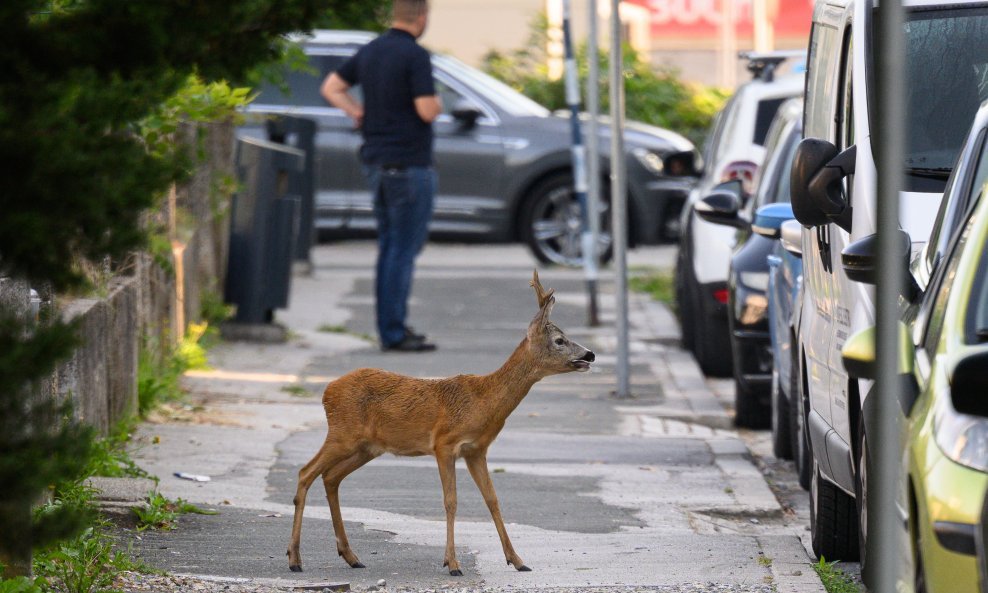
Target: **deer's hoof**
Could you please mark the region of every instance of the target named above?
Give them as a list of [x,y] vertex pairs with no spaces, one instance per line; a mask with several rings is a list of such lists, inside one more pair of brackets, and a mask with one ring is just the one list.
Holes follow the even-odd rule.
[[530,572],[531,570],[532,569],[525,565],[520,565],[522,566],[517,567],[517,571],[524,572]]
[[450,575],[453,576],[463,576],[463,574],[461,570],[457,569],[453,570],[450,570]]
[[354,562],[349,565],[353,568],[365,568],[365,565],[358,561]]
[[294,565],[290,565],[289,567],[292,572],[302,572],[302,568],[301,565],[296,564]]

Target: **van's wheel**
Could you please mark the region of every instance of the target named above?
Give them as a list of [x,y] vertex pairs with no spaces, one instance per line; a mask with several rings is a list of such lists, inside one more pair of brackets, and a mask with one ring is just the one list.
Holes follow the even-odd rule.
[[812,455],[808,433],[808,429],[806,425],[808,405],[803,387],[801,361],[798,353],[799,349],[794,335],[791,335],[790,402],[795,407],[790,416],[793,451],[793,456],[800,486],[805,490],[809,490],[811,481]]
[[773,452],[778,459],[793,459],[793,454],[790,400],[781,386],[777,369],[773,367],[771,389],[771,421]]
[[[540,262],[575,267],[582,266],[582,217],[581,208],[574,191],[572,174],[558,173],[543,180],[531,191],[530,198],[524,206],[521,218],[521,235],[533,254]],[[601,263],[609,262],[613,253],[610,226],[610,209],[607,200],[600,200],[599,214],[601,223],[598,247],[601,252]]]
[[822,557],[829,561],[855,561],[859,558],[858,521],[855,500],[823,477],[815,457],[812,462],[813,468],[810,487],[810,517],[811,539],[813,551],[818,557]]
[[866,558],[867,524],[868,470],[869,465],[868,460],[869,453],[865,428],[863,418],[859,418],[858,425],[858,435],[856,447],[857,453],[855,479],[855,499],[858,518],[859,550],[859,559],[862,577],[867,585],[869,576]]

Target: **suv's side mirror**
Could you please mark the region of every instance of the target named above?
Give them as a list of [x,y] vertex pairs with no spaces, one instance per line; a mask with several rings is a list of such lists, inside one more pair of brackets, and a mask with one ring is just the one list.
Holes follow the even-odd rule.
[[461,98],[454,105],[451,112],[452,116],[466,128],[471,128],[475,125],[477,120],[484,114],[478,105],[469,99]]
[[[848,245],[841,253],[842,268],[849,279],[861,283],[873,285],[877,283],[878,247],[877,234],[872,234]],[[901,294],[912,301],[919,290],[917,285],[910,272],[911,246],[911,239],[907,233],[897,229],[899,252],[896,254],[904,273],[906,285],[902,287]]]
[[954,408],[960,413],[980,417],[988,417],[988,400],[985,396],[988,391],[988,375],[985,371],[988,360],[988,351],[981,350],[960,358],[953,366],[949,379],[951,399]]
[[851,147],[840,153],[834,145],[827,141],[814,138],[806,138],[798,144],[791,171],[791,195],[794,214],[797,220],[807,226],[819,226],[833,222],[850,233],[851,225],[851,208],[845,199],[839,182],[845,177],[854,173],[856,161],[856,146]]
[[747,228],[749,223],[740,217],[741,200],[738,192],[727,188],[721,188],[727,183],[716,186],[712,192],[697,202],[693,208],[700,218],[710,223],[738,228]]
[[784,249],[795,257],[802,257],[802,232],[803,226],[798,220],[792,219],[782,223],[780,230],[780,240]]
[[774,203],[764,205],[757,210],[751,226],[753,232],[770,239],[776,239],[780,237],[782,223],[793,219],[792,205],[788,203]]

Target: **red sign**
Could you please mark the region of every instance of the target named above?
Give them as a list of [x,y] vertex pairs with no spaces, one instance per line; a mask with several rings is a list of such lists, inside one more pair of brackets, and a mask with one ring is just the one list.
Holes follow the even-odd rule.
[[[720,35],[724,2],[732,2],[737,36],[750,37],[753,33],[753,0],[625,0],[626,2],[647,8],[651,15],[651,34],[654,41],[661,43],[661,39],[691,39],[701,43],[709,41]],[[776,38],[808,38],[812,16],[814,0],[766,0],[768,20],[774,24],[774,34]]]

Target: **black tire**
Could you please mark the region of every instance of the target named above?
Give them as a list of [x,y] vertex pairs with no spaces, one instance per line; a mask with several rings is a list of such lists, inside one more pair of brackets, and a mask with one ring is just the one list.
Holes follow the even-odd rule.
[[818,557],[825,558],[827,562],[840,561],[848,562],[859,560],[858,520],[855,500],[823,477],[814,458],[810,494],[810,517],[811,539],[813,551]]
[[867,507],[868,483],[867,478],[869,469],[867,438],[863,419],[859,418],[858,425],[858,435],[855,449],[856,453],[855,490],[855,500],[858,519],[859,551],[859,559],[862,578],[866,586],[870,584],[870,574],[868,570],[866,548],[867,534]]
[[923,565],[922,556],[918,542],[916,546],[915,557],[914,590],[914,593],[927,593],[928,590],[926,585],[925,570]]
[[771,426],[770,411],[761,401],[761,395],[758,391],[747,388],[735,376],[735,426],[743,428],[756,429],[767,429]]
[[700,296],[698,290],[693,301],[695,314],[693,324],[694,356],[704,374],[710,377],[732,377],[733,365],[728,324],[710,312],[705,304],[705,299]]
[[805,490],[810,490],[812,463],[812,454],[807,426],[807,414],[808,406],[803,386],[801,360],[798,353],[799,349],[795,337],[791,335],[791,352],[790,385],[791,403],[795,404],[790,417],[793,451],[793,456],[800,486]]
[[792,430],[792,412],[790,408],[790,401],[785,390],[781,387],[777,368],[773,368],[771,400],[772,405],[771,416],[772,442],[774,455],[779,459],[793,459]]
[[[580,218],[580,209],[574,192],[572,175],[568,173],[557,173],[542,180],[533,189],[521,212],[520,235],[540,262],[574,267],[582,265],[581,231],[568,223]],[[609,207],[607,200],[601,200],[601,243],[606,245],[601,258],[602,264],[610,261],[613,254]]]
[[[680,340],[683,349],[692,352],[694,348],[694,330],[693,326],[695,315],[693,307],[693,293],[692,286],[687,276],[686,266],[690,265],[681,256],[677,258],[677,264],[675,275],[676,308],[681,332]],[[679,253],[682,254],[682,246]]]

